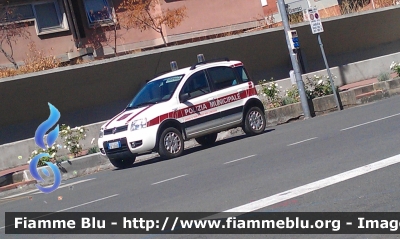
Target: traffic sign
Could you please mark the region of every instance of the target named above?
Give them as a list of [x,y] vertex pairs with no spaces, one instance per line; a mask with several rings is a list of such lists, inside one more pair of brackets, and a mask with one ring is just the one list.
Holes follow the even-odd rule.
[[308,18],[310,22],[311,29],[313,34],[317,34],[322,32],[324,31],[323,28],[322,23],[320,17],[320,16],[316,7],[314,7],[308,9]]
[[291,14],[303,11],[303,10],[308,8],[308,4],[306,0],[286,0],[285,2],[287,6],[288,15],[289,14]]

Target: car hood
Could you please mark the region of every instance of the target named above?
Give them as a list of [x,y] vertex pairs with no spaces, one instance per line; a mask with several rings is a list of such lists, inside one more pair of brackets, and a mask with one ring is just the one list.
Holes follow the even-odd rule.
[[113,118],[105,124],[103,128],[104,130],[109,129],[115,128],[128,125],[131,122],[135,119],[140,119],[141,115],[142,114],[148,109],[152,107],[154,105],[148,105],[135,109],[125,110],[120,113]]

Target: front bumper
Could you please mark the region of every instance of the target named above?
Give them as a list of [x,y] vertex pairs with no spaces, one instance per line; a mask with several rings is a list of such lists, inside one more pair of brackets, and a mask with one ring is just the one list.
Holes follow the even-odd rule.
[[[103,138],[99,138],[98,142],[98,146],[102,154],[106,156],[111,159],[129,157],[137,155],[143,154],[151,152],[155,148],[157,132],[158,127],[154,126],[134,131],[126,131],[113,134],[104,135]],[[119,141],[119,147],[117,147],[110,149],[109,148],[110,143],[114,143]]]

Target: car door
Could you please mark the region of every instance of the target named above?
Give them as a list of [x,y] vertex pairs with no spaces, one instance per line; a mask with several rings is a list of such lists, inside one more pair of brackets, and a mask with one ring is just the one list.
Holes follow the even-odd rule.
[[218,124],[219,113],[217,108],[214,108],[210,105],[215,93],[211,91],[210,85],[205,73],[202,69],[201,71],[196,72],[189,77],[181,89],[179,94],[180,104],[178,108],[180,113],[178,114],[182,117],[180,121],[183,123],[187,138],[193,138],[208,134],[213,131]]
[[243,111],[243,107],[246,96],[246,90],[248,87],[248,83],[244,83],[242,79],[238,77],[237,73],[234,70],[234,68],[227,66],[220,66],[207,69],[207,72],[211,82],[213,91],[215,92],[215,97],[212,101],[211,106],[218,109],[220,113],[220,121],[219,125],[223,128],[228,128],[241,122],[242,118]]

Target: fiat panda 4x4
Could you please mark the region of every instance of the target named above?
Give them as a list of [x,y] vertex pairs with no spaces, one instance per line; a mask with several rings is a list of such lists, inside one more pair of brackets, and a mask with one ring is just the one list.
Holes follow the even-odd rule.
[[216,141],[218,132],[241,126],[246,134],[253,135],[262,133],[266,126],[265,111],[262,103],[257,95],[255,87],[246,71],[242,62],[227,59],[208,62],[203,59],[194,65],[183,69],[176,69],[176,62],[171,62],[172,71],[157,77],[147,83],[137,94],[124,110],[103,125],[101,129],[98,141],[98,146],[102,154],[107,156],[112,164],[120,169],[131,166],[138,155],[154,152],[158,152],[162,158],[171,158],[180,156],[184,149],[184,141],[194,138],[198,143],[204,146],[210,146]]

